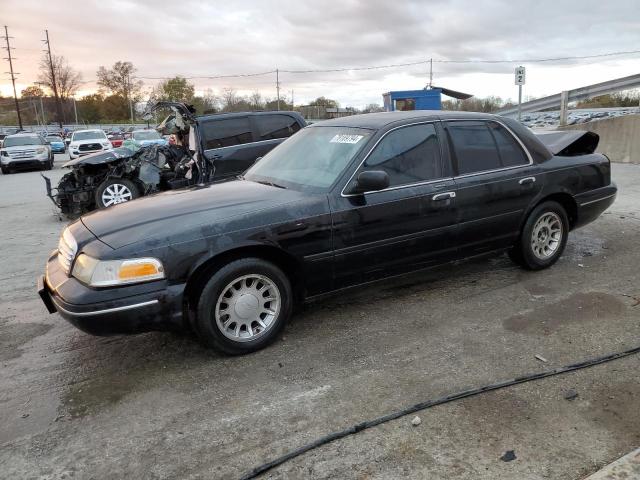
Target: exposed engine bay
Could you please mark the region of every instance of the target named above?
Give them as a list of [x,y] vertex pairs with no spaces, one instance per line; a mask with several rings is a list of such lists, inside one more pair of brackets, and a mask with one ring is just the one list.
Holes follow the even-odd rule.
[[[76,217],[92,210],[107,207],[160,191],[184,187],[209,180],[212,168],[208,165],[203,165],[199,160],[207,162],[204,156],[200,155],[197,121],[193,115],[193,109],[181,104],[163,102],[153,106],[151,111],[161,107],[171,108],[172,113],[155,128],[163,135],[174,135],[175,144],[163,145],[150,145],[133,152],[127,148],[121,147],[72,160],[62,166],[72,170],[63,176],[57,187],[53,188],[50,179],[44,176],[48,195],[63,214],[69,217]],[[190,144],[196,148],[191,149]]]

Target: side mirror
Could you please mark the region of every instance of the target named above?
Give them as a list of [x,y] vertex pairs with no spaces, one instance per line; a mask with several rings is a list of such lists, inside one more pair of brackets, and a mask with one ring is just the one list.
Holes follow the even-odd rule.
[[357,177],[356,184],[352,192],[353,193],[362,193],[372,191],[377,191],[382,190],[388,187],[390,183],[389,175],[385,171],[379,170],[362,171]]

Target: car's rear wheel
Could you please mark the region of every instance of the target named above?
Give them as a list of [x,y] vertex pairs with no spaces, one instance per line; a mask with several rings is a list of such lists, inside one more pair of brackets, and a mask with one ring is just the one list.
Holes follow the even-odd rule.
[[105,208],[117,204],[129,201],[139,197],[140,195],[138,188],[133,182],[127,179],[117,178],[108,178],[98,186],[95,195],[95,201],[98,208]]
[[3,167],[0,167],[2,173],[6,175],[11,173],[11,170],[7,167],[1,166]]
[[565,248],[570,227],[568,217],[563,207],[558,202],[548,201],[537,206],[530,214],[523,228],[518,242],[509,253],[511,259],[526,269],[539,270],[553,265],[561,255]]
[[292,288],[289,279],[276,265],[258,258],[247,258],[234,261],[215,271],[204,285],[198,302],[196,319],[197,333],[205,344],[227,354],[234,355],[249,353],[261,349],[274,341],[282,330],[292,311]]

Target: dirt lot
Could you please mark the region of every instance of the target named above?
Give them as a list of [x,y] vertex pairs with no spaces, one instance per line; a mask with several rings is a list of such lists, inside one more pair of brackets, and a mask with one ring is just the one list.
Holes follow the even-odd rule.
[[[614,165],[614,176],[621,190],[616,204],[596,222],[571,234],[565,256],[550,270],[534,273],[518,270],[505,256],[449,266],[330,299],[307,307],[287,326],[284,337],[269,349],[240,358],[222,357],[203,349],[191,336],[159,333],[128,337],[95,338],[74,329],[56,315],[48,315],[36,294],[34,281],[64,224],[54,216],[38,171],[0,177],[0,266],[0,477],[9,479],[110,478],[237,478],[255,466],[318,436],[426,399],[640,345],[640,165]],[[588,369],[487,394],[419,412],[423,424],[413,427],[408,416],[312,451],[266,474],[262,478],[373,479],[409,478],[452,479],[578,479],[640,445],[640,355]],[[563,397],[567,389],[575,389],[579,396],[571,402]],[[517,459],[506,463],[499,458],[512,449]],[[58,181],[60,161],[51,176]],[[534,358],[537,353],[549,360],[546,364]]]

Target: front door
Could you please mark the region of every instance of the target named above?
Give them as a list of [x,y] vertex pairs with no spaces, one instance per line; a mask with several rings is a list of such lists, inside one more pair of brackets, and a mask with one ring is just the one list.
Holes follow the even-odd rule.
[[[433,123],[422,123],[392,129],[384,136],[356,171],[341,194],[330,197],[333,222],[335,262],[335,287],[339,288],[409,271],[454,257],[455,219],[455,207],[456,201],[453,181],[447,177],[443,161],[437,126]],[[358,174],[366,170],[384,170],[390,177],[390,186],[384,190],[362,194],[349,193]]]

